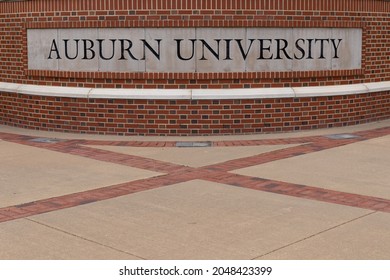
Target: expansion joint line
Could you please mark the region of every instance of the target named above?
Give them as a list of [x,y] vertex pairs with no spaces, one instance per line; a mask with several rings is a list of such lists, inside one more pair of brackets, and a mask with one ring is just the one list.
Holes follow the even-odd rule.
[[325,233],[339,228],[343,226],[354,222],[361,219],[365,218],[374,214],[378,212],[374,211],[369,213],[368,213],[358,217],[329,228],[316,233],[296,241],[283,246],[251,259],[254,260],[259,259],[276,252],[280,251],[284,249],[300,243],[320,235]]
[[107,248],[111,250],[131,256],[135,257],[136,258],[145,260],[145,258],[139,256],[129,252],[125,251],[122,250],[96,241],[67,231],[65,231],[56,227],[51,226],[41,222],[29,218],[25,218],[25,220],[27,220],[31,222],[58,232],[60,232],[69,236],[75,237],[75,238],[84,240],[85,241]]

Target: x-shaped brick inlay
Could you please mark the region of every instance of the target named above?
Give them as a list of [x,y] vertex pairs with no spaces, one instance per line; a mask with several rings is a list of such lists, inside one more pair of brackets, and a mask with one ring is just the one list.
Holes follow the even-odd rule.
[[139,141],[110,141],[66,140],[55,143],[41,143],[31,141],[34,137],[2,133],[0,135],[2,140],[19,144],[31,146],[87,158],[157,172],[164,173],[164,175],[138,180],[86,191],[60,196],[8,207],[0,208],[0,222],[8,221],[104,200],[198,179],[255,190],[337,204],[384,212],[390,212],[390,200],[381,198],[343,192],[315,187],[230,173],[231,171],[239,169],[325,150],[384,136],[390,135],[390,127],[354,133],[357,137],[350,139],[332,139],[322,136],[269,140],[223,141],[212,142],[212,146],[250,146],[300,144],[296,146],[228,161],[198,168],[190,167],[168,162],[138,156],[119,153],[90,147],[94,145],[144,147],[156,148],[165,147],[175,147],[176,142],[152,141],[143,142]]

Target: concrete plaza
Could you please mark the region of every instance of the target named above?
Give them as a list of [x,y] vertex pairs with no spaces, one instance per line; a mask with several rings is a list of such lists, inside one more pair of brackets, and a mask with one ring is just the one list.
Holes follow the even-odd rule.
[[390,120],[377,123],[341,128],[281,134],[207,137],[129,137],[80,135],[33,131],[0,126],[0,259],[253,259],[390,259]]

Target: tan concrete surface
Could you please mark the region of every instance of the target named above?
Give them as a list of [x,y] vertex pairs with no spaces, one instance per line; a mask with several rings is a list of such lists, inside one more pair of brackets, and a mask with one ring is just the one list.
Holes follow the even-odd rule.
[[0,207],[10,206],[56,196],[68,194],[125,182],[159,175],[159,173],[98,161],[32,147],[0,141],[0,156],[2,164],[0,170]]
[[[31,219],[63,232],[120,250],[148,259],[248,259],[255,258],[276,249],[309,237],[370,213],[366,210],[249,190],[225,185],[196,180],[158,189],[51,213],[31,217]],[[389,252],[384,250],[383,257]]]
[[386,136],[362,142],[318,152],[283,160],[276,161],[261,165],[233,171],[238,174],[246,175],[319,187],[340,191],[365,195],[390,199],[390,156],[385,156],[390,154],[390,136]]
[[23,219],[0,224],[0,259],[18,260],[23,259],[29,260],[42,259],[49,260],[54,259],[59,259],[63,260],[70,259],[80,260],[87,259],[122,259],[137,260],[137,257],[117,249],[111,248],[90,240],[69,234],[50,227],[41,225],[33,221],[27,219]]
[[324,259],[351,259],[390,260],[390,215],[387,213],[375,213],[338,227],[300,242],[266,255],[258,259],[297,259],[301,260]]
[[297,146],[298,145],[263,145],[261,146],[215,147],[209,147],[203,148],[199,147],[195,148],[150,148],[128,147],[106,146],[90,146],[92,147],[120,153],[140,156],[162,161],[166,161],[182,165],[193,167],[201,167],[239,158],[252,156],[285,148]]

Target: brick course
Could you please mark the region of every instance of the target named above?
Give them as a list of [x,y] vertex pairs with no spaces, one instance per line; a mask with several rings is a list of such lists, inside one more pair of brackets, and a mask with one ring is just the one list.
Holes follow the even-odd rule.
[[[156,0],[94,0],[88,1],[66,0],[36,0],[0,3],[0,82],[70,87],[158,89],[186,89],[292,87],[323,86],[390,81],[390,2],[381,0],[286,0],[280,1],[258,0],[231,0],[227,1],[181,0],[164,1]],[[225,73],[136,73],[76,72],[27,70],[27,28],[80,28],[84,27],[293,27],[357,27],[363,29],[363,69],[346,70],[278,72]],[[175,135],[200,134],[223,134],[286,131],[356,124],[390,117],[388,92],[340,97],[328,97],[289,99],[203,101],[105,100],[38,97],[1,92],[0,123],[28,128],[89,133]]]

